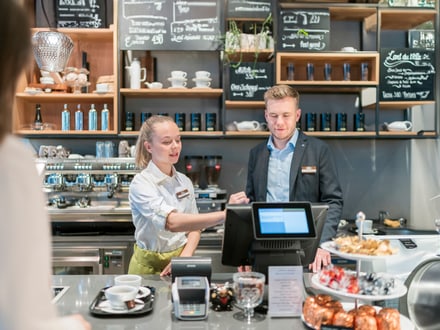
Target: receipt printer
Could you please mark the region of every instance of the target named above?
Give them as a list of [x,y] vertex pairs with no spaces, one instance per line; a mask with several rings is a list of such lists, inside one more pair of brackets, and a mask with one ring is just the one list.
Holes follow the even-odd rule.
[[172,285],[172,296],[175,318],[182,320],[202,320],[208,317],[210,290],[208,281],[206,277],[198,276],[185,276],[183,277],[176,277],[174,282]]

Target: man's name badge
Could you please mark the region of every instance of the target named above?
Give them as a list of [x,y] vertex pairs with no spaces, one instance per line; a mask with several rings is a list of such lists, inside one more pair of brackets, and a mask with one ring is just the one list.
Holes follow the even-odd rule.
[[189,196],[189,192],[188,189],[185,189],[176,193],[176,197],[179,199],[182,199],[188,196]]
[[301,168],[301,172],[304,174],[313,174],[317,172],[317,170],[316,166],[302,166]]

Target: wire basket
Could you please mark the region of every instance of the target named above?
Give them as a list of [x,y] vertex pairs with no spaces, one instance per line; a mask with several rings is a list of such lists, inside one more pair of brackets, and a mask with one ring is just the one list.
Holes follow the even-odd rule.
[[40,31],[33,34],[32,40],[34,56],[38,66],[42,70],[52,72],[59,72],[63,71],[65,67],[73,49],[73,42],[71,38],[63,33],[52,31]]

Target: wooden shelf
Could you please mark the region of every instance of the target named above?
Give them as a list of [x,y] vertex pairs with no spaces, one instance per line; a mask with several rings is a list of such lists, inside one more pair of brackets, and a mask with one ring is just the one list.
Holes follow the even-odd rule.
[[273,58],[274,50],[265,49],[263,50],[259,50],[258,52],[254,50],[242,50],[231,52],[233,51],[225,51],[224,57],[231,63],[252,62],[256,61],[257,62],[262,62],[269,61]]
[[113,41],[113,25],[109,28],[102,28],[98,29],[86,28],[59,28],[55,29],[45,28],[32,28],[32,34],[41,31],[55,31],[60,32],[67,35],[72,38],[73,42],[80,40],[84,41],[86,40],[93,41],[102,40]]
[[220,97],[223,93],[223,89],[207,88],[175,88],[153,89],[135,89],[121,88],[120,91],[121,95],[128,97],[155,97],[160,98],[171,97],[194,98],[215,98]]
[[[368,52],[358,51],[356,52],[317,52],[291,53],[281,52],[277,53],[276,70],[276,84],[282,83],[304,85],[337,86],[374,86],[379,84],[379,52]],[[369,80],[363,81],[361,79],[360,65],[365,62],[368,63],[369,76]],[[314,63],[314,81],[306,80],[306,69],[307,63]],[[329,62],[332,66],[332,80],[328,81],[324,80],[324,64]],[[351,67],[351,80],[347,81],[343,80],[343,63],[349,63]],[[287,67],[289,63],[294,63],[294,68],[295,80],[291,81],[287,79]]]
[[[397,101],[393,102],[379,102],[379,110],[398,110],[410,108],[414,106],[419,106],[426,105],[435,104],[435,101]],[[365,109],[373,110],[376,108],[376,104],[372,104],[362,108]]]
[[74,94],[72,93],[57,93],[42,93],[34,95],[31,95],[27,93],[17,93],[16,98],[26,102],[33,103],[59,103],[82,102],[112,102],[114,98],[114,94],[112,93],[103,94],[89,93]]
[[[216,138],[224,136],[222,131],[201,131],[197,132],[189,131],[182,131],[180,132],[182,137],[209,137]],[[138,131],[122,131],[121,130],[120,135],[124,137],[137,137],[139,133]]]
[[228,109],[264,109],[265,105],[264,101],[236,101],[226,100],[225,103],[225,108]]
[[64,136],[68,137],[75,136],[85,136],[85,135],[89,136],[112,135],[114,135],[118,133],[115,131],[99,131],[101,130],[93,131],[85,130],[81,131],[77,131],[71,130],[67,131],[57,130],[32,130],[26,129],[20,130],[20,129],[15,132],[15,133],[20,135],[29,136],[56,136],[54,135],[60,136]]
[[416,27],[426,22],[435,20],[435,15],[439,13],[434,9],[414,8],[389,8],[385,9],[380,9],[379,11],[381,18],[381,30],[408,30]]

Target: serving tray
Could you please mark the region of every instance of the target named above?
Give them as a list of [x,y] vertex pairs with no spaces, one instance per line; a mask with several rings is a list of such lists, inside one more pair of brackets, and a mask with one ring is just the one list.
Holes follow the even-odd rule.
[[153,308],[155,297],[155,288],[150,286],[145,286],[143,287],[149,289],[151,293],[149,295],[143,296],[141,293],[136,299],[136,305],[134,309],[119,311],[121,310],[112,310],[106,297],[105,296],[105,291],[108,287],[102,288],[97,295],[90,305],[89,308],[91,315],[98,317],[132,317],[141,316],[147,314],[153,310]]

